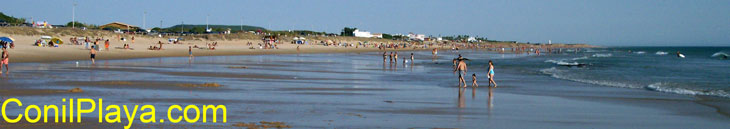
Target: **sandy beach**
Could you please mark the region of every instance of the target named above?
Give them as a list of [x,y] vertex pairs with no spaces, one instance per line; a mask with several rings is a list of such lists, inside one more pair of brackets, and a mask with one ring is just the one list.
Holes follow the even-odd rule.
[[[88,37],[92,39],[99,38],[108,39],[110,43],[109,51],[103,50],[98,52],[97,60],[120,59],[142,58],[159,57],[177,57],[188,56],[188,47],[193,46],[198,46],[201,48],[193,48],[193,55],[198,56],[254,55],[273,54],[295,54],[318,53],[344,53],[384,51],[377,48],[372,44],[406,43],[405,42],[392,40],[369,38],[337,37],[307,36],[308,45],[298,44],[291,44],[293,36],[280,36],[279,40],[278,49],[259,49],[258,44],[263,42],[260,38],[264,36],[250,33],[233,35],[214,34],[199,36],[165,36],[161,37],[146,35],[134,35],[113,33],[109,31],[97,30],[85,30],[65,28],[48,29],[19,27],[4,27],[0,32],[1,36],[9,36],[15,39],[15,48],[9,49],[13,57],[12,62],[44,62],[82,60],[88,60],[89,52],[84,45],[73,45],[68,40],[73,37]],[[55,47],[42,47],[34,46],[35,41],[42,36],[46,36],[57,37],[66,43]],[[425,49],[418,45],[413,48],[389,49],[386,51],[397,51],[430,50],[434,48],[445,49],[451,49],[452,46],[432,41],[424,44],[438,44]],[[370,44],[365,47],[359,46],[351,46],[345,47],[332,45],[326,46],[318,44],[321,41],[330,41],[353,44],[369,42]],[[586,48],[596,46],[584,45],[564,45],[556,44],[552,46],[569,48],[578,47]],[[174,44],[167,39],[179,37],[190,38],[179,42],[182,44]],[[163,42],[163,50],[147,50],[151,46],[159,46],[158,42]],[[215,42],[218,45],[215,50],[202,49]],[[494,44],[506,47],[513,46],[515,44],[498,43]],[[133,50],[127,49],[122,49],[124,44],[129,44]],[[104,46],[103,41],[99,41],[100,46]],[[134,43],[130,40],[133,36],[135,39]],[[125,41],[119,40],[126,37]],[[452,44],[464,44],[462,43],[449,43]],[[249,41],[253,45],[248,45]]]
[[[261,41],[252,39],[210,40],[187,40],[180,44],[167,44],[167,37],[135,36],[135,43],[111,39],[111,50],[98,51],[96,64],[90,63],[85,45],[71,45],[67,42],[59,47],[40,47],[31,45],[41,35],[0,34],[15,37],[15,49],[10,49],[11,59],[11,73],[0,76],[0,97],[4,100],[11,98],[22,99],[24,103],[45,104],[62,104],[60,98],[103,98],[105,103],[125,105],[147,104],[162,108],[175,104],[203,105],[218,104],[228,106],[227,123],[145,123],[135,120],[131,128],[252,128],[275,127],[312,128],[540,128],[544,127],[565,128],[722,128],[728,126],[730,103],[728,99],[709,96],[691,96],[643,90],[608,87],[577,81],[556,79],[539,72],[543,70],[537,68],[552,65],[543,60],[573,54],[580,57],[583,53],[549,53],[539,56],[535,54],[490,51],[479,49],[448,50],[449,46],[443,45],[438,55],[432,55],[429,48],[387,49],[314,45],[279,44],[279,49],[255,49]],[[457,88],[455,75],[451,71],[451,58],[462,55],[471,59],[470,73],[479,74],[480,88]],[[126,118],[121,124],[77,123],[31,124],[22,122],[14,124],[2,123],[0,128],[44,128],[48,127],[69,128],[123,128]],[[489,88],[481,70],[486,69],[483,61],[494,60],[499,64],[499,88]],[[415,60],[409,63],[395,62],[383,62],[381,51],[400,52],[401,61],[414,52]],[[188,46],[204,46],[214,42],[218,43],[216,50],[193,49],[194,58],[187,58]],[[163,50],[147,50],[148,46],[157,45],[158,40],[164,42]],[[158,109],[155,114],[164,120],[166,110]],[[95,121],[95,115],[83,115],[84,121]],[[129,43],[134,50],[115,49]],[[21,112],[22,108],[10,107],[7,112]],[[344,42],[366,42],[344,38]],[[107,37],[116,35],[106,32],[101,32]],[[66,40],[72,36],[56,36]],[[561,46],[567,48],[584,46]],[[251,41],[253,46],[245,45]]]
[[[445,51],[434,59],[428,51],[415,51],[416,63],[403,65],[382,62],[381,52],[347,53],[293,54],[196,57],[193,61],[185,57],[170,57],[112,60],[102,60],[93,65],[86,61],[77,66],[74,61],[30,63],[17,63],[13,65],[13,73],[2,76],[0,82],[6,90],[15,92],[0,91],[4,99],[11,97],[22,99],[24,103],[62,104],[58,98],[104,98],[104,103],[125,105],[146,104],[164,107],[174,104],[222,104],[228,107],[228,123],[176,123],[148,123],[134,122],[132,128],[249,128],[263,123],[282,122],[287,126],[294,128],[536,128],[546,127],[567,128],[689,128],[700,126],[708,128],[727,128],[727,99],[717,99],[670,94],[641,90],[594,86],[589,84],[555,79],[539,74],[526,74],[518,70],[503,69],[499,73],[500,88],[487,88],[485,78],[478,78],[483,85],[478,88],[456,88],[456,78],[450,71],[450,57],[462,54],[473,60],[493,59],[502,62],[523,60],[532,56],[509,54],[501,54],[478,51]],[[81,116],[92,123],[70,124],[0,124],[1,128],[41,128],[46,127],[75,128],[121,128],[126,125],[126,119],[120,124],[97,124],[95,114]],[[80,88],[84,91],[80,93],[67,92],[73,88]],[[164,118],[166,111],[158,109],[158,117]],[[15,113],[22,109],[10,107],[9,112]],[[215,83],[219,86],[206,87],[206,83]],[[477,70],[483,67],[475,64],[472,69]]]

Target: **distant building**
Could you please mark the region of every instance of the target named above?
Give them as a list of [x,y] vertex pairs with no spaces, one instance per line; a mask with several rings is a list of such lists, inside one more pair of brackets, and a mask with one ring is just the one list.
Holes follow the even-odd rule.
[[135,30],[140,29],[140,27],[119,22],[114,22],[107,24],[106,24],[98,27],[103,29],[106,28],[114,28],[124,30]]
[[372,36],[374,38],[383,38],[383,34],[381,33],[373,33]]
[[478,40],[474,37],[468,37],[467,40],[469,42],[477,42]]
[[426,36],[423,34],[419,34],[409,33],[408,36],[410,40],[417,40],[424,41]]
[[[357,29],[353,31],[354,36],[357,37],[361,37],[370,38],[374,36],[369,32],[365,31],[361,31],[358,29]],[[382,35],[381,36],[382,38]]]

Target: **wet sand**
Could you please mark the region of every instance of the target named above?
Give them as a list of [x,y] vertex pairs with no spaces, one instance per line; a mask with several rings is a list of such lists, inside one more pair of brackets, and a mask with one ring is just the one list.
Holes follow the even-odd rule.
[[[17,97],[25,103],[38,104],[57,104],[59,98],[103,98],[105,104],[131,105],[138,104],[149,104],[157,106],[157,118],[165,118],[167,106],[174,104],[184,105],[225,104],[228,109],[228,123],[184,124],[143,124],[136,120],[133,128],[240,128],[252,121],[284,122],[294,128],[543,128],[547,127],[556,128],[717,128],[728,127],[727,100],[706,98],[699,100],[695,97],[660,93],[629,89],[591,86],[581,83],[550,79],[545,76],[512,74],[508,71],[500,71],[500,88],[487,88],[485,78],[479,78],[480,88],[456,88],[455,76],[450,70],[449,58],[442,58],[432,61],[429,52],[417,52],[416,65],[401,65],[383,67],[382,56],[375,54],[342,53],[337,54],[284,55],[221,56],[201,57],[189,61],[187,57],[156,58],[99,61],[95,66],[83,61],[78,67],[75,62],[19,63],[13,64],[17,69],[12,74],[0,76],[0,82],[3,86],[14,85],[9,91],[26,91],[40,94],[14,94],[0,90],[0,97]],[[46,127],[69,128],[116,128],[120,125],[97,124],[94,114],[86,116],[93,122],[78,125],[38,124],[1,124],[0,128],[42,128]],[[52,91],[75,88],[82,88],[84,93],[54,94],[36,91]],[[223,85],[219,87],[186,87],[179,84],[199,84],[214,83]],[[226,66],[246,66],[246,69],[231,69]],[[14,113],[23,109],[10,108],[10,112]],[[444,57],[453,57],[449,52],[443,52]]]

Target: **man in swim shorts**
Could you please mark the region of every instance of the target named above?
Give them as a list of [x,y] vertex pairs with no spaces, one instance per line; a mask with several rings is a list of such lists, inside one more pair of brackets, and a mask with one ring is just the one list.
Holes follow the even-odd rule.
[[462,86],[463,83],[463,87],[466,87],[466,83],[464,77],[467,71],[467,65],[464,60],[465,60],[464,58],[461,57],[457,58],[458,61],[456,69],[453,70],[457,72],[459,80],[459,86]]
[[95,46],[92,46],[90,52],[90,57],[93,65],[94,63],[95,65],[95,57],[96,53]]

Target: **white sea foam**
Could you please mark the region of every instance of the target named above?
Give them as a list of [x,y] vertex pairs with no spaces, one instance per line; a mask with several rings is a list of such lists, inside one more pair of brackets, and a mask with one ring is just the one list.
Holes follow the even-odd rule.
[[639,86],[618,82],[610,81],[596,80],[582,79],[578,77],[574,77],[570,75],[568,75],[567,70],[562,70],[556,68],[556,67],[553,67],[549,68],[540,70],[543,74],[547,74],[552,76],[551,77],[573,81],[585,83],[594,84],[598,85],[615,87],[626,88],[641,88],[641,86]]
[[645,54],[647,52],[643,51],[638,51],[633,53],[637,54]]
[[726,56],[730,57],[730,55],[726,54],[728,53],[721,52],[717,52],[715,53],[710,57],[713,57]]
[[592,57],[610,57],[613,55],[609,53],[606,54],[593,54]]
[[631,88],[638,89],[643,88],[648,90],[662,92],[679,94],[690,95],[703,95],[710,96],[725,97],[730,98],[730,93],[724,90],[705,90],[707,91],[699,90],[694,90],[682,88],[678,88],[670,86],[666,83],[654,83],[643,87],[641,86],[634,85],[618,82],[610,81],[596,80],[582,79],[568,75],[569,70],[561,70],[555,67],[539,70],[544,74],[552,75],[551,77],[573,81],[598,85],[615,87],[624,88]]
[[571,60],[580,60],[587,59],[590,57],[584,56],[582,57],[571,58],[573,59]]
[[655,91],[663,92],[680,94],[691,95],[702,95],[711,96],[726,97],[730,98],[730,94],[726,91],[722,90],[709,90],[705,91],[699,90],[694,90],[682,88],[678,88],[669,86],[668,87],[666,83],[654,83],[647,86],[646,85],[646,89],[650,90]]
[[661,51],[658,51],[654,54],[659,55],[666,55],[669,53]]
[[557,61],[555,60],[547,60],[543,62],[554,63],[560,65],[579,65],[579,63],[575,62],[566,62],[562,60]]

